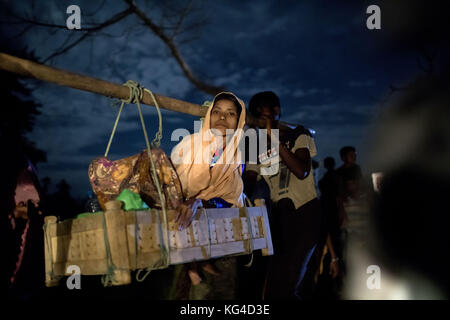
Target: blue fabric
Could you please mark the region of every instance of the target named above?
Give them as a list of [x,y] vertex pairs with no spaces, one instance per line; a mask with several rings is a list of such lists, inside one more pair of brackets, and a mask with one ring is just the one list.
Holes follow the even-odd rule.
[[229,208],[233,206],[231,205],[233,204],[229,203],[221,198],[213,198],[209,200],[208,199],[207,204],[217,208]]
[[217,149],[213,155],[210,166],[210,168],[213,167],[218,160],[222,154],[223,153],[223,149]]

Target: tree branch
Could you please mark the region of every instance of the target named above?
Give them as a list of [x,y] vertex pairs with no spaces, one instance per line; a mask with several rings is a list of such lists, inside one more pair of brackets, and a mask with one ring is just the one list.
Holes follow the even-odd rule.
[[101,30],[106,27],[115,23],[123,19],[132,13],[131,7],[117,14],[108,20],[104,22],[98,26],[91,28],[88,29],[87,32],[75,41],[61,49],[52,54],[43,61],[43,63],[44,63],[53,58],[60,55],[65,53],[69,50],[88,37],[93,33]]
[[65,53],[75,46],[90,35],[92,33],[88,32],[83,35],[75,41],[70,44],[62,49],[55,52],[43,60],[43,64],[44,63],[53,58],[57,56],[61,55]]
[[173,39],[179,34],[181,26],[185,18],[188,14],[192,6],[192,0],[191,0],[187,6],[183,9],[179,15],[176,23],[174,27],[174,31],[170,38]]
[[[171,54],[179,65],[184,75],[195,87],[204,92],[214,95],[226,89],[216,86],[210,85],[200,80],[187,63],[179,50],[180,43],[175,43],[174,38],[188,30],[200,26],[202,22],[195,22],[187,29],[181,27],[186,18],[193,10],[192,1],[174,16],[168,27],[164,27],[163,23],[157,24],[142,11],[138,8],[133,0],[124,0],[128,5],[127,9],[115,15],[101,24],[90,24],[92,27],[74,30],[83,33],[77,39],[73,41],[72,37],[79,33],[72,33],[56,51],[42,61],[44,63],[67,52],[76,46],[85,39],[90,37],[109,26],[115,24],[129,15],[134,14],[141,20],[143,25],[151,30],[156,36],[160,38],[169,49]],[[66,30],[66,26],[39,21],[33,15],[33,18],[16,16],[12,11],[7,15],[18,20],[11,23],[26,23],[48,28],[52,31],[56,32],[62,29]],[[27,28],[19,34],[27,32]]]
[[194,84],[197,88],[207,93],[214,95],[224,90],[225,89],[220,87],[209,85],[198,79],[191,69],[182,56],[173,40],[166,36],[162,29],[159,27],[138,8],[135,4],[133,0],[125,0],[130,6],[133,11],[154,33],[156,35],[167,45],[183,72],[190,82]]

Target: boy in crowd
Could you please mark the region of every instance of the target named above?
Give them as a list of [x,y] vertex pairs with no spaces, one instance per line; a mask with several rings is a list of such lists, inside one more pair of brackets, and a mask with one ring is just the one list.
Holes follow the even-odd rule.
[[[266,281],[265,294],[265,299],[308,299],[308,293],[302,291],[301,285],[311,256],[319,239],[321,220],[320,204],[317,197],[312,169],[311,160],[316,154],[316,147],[310,131],[301,126],[291,129],[280,125],[278,119],[281,110],[279,98],[273,91],[259,92],[251,98],[249,105],[249,113],[261,122],[265,122],[267,132],[279,128],[279,145],[276,140],[269,143],[276,147],[269,150],[259,150],[258,164],[246,164],[245,182],[250,188],[255,185],[259,175],[264,179],[270,189],[271,199],[273,203],[271,227],[274,246],[274,253],[269,264],[269,269]],[[279,169],[271,175],[265,175],[261,169],[279,160]]]

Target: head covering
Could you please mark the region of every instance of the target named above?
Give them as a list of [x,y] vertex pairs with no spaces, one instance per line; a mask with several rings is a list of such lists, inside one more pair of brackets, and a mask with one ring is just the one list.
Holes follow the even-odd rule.
[[207,112],[201,130],[198,132],[185,137],[172,151],[171,157],[181,182],[184,196],[187,198],[195,197],[200,199],[207,200],[218,197],[232,204],[237,207],[243,206],[242,194],[243,192],[243,184],[241,176],[242,160],[239,144],[243,135],[243,131],[246,115],[244,102],[238,98],[231,92],[223,92],[235,96],[241,107],[241,111],[236,130],[231,137],[227,137],[227,144],[224,151],[214,166],[210,167],[212,157],[214,153],[221,144],[221,137],[213,134],[210,127],[210,116],[217,97],[220,94],[216,95]]
[[31,162],[27,159],[28,166],[26,168],[22,169],[17,178],[15,192],[15,202],[16,206],[21,203],[27,204],[28,200],[31,200],[36,206],[40,203],[39,187],[39,183],[37,177],[37,171]]

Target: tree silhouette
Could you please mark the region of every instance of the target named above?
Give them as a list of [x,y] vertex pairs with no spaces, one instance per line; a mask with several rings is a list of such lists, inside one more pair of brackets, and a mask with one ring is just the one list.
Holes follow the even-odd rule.
[[[0,108],[0,147],[2,151],[2,181],[0,185],[0,207],[3,214],[1,223],[3,234],[7,240],[5,266],[8,271],[4,273],[4,280],[7,288],[12,284],[10,279],[14,278],[14,285],[9,293],[18,295],[20,297],[31,294],[35,294],[39,290],[43,274],[42,261],[42,216],[38,216],[37,209],[28,204],[28,219],[10,219],[13,215],[15,204],[15,189],[19,174],[28,168],[30,164],[36,165],[37,163],[46,161],[46,153],[37,147],[27,136],[33,129],[35,118],[39,113],[40,105],[33,101],[31,97],[32,90],[16,75],[1,71],[0,75],[2,82],[0,93],[2,97],[2,108]],[[0,45],[0,51],[19,56],[32,60],[36,60],[33,54],[25,50],[15,50],[11,48],[6,48]],[[37,188],[38,186],[37,178],[32,174]],[[0,43],[7,43],[2,40],[0,35]]]
[[[0,76],[2,80],[2,85],[0,88],[0,94],[2,97],[2,108],[0,108],[0,147],[3,154],[2,158],[4,177],[0,187],[1,206],[4,212],[10,213],[14,206],[14,189],[17,177],[20,171],[28,166],[28,161],[35,165],[39,162],[46,162],[46,153],[42,150],[36,147],[34,143],[27,138],[26,134],[32,131],[34,125],[35,117],[41,113],[39,111],[40,105],[35,102],[31,99],[31,89],[21,82],[19,76],[2,71],[0,71]],[[0,46],[0,50],[17,56],[21,56],[31,60],[36,60],[32,53],[22,50],[14,50]]]
[[83,212],[83,199],[79,200],[75,199],[71,196],[70,191],[71,187],[66,180],[62,179],[56,185],[56,192],[51,194],[47,194],[43,202],[43,206],[46,214],[56,216],[63,220],[68,218],[72,218],[78,214]]
[[[123,25],[124,33],[130,35],[133,28],[144,26],[148,30],[147,34],[158,37],[165,45],[187,79],[199,90],[214,95],[226,89],[211,84],[198,76],[185,58],[179,46],[195,38],[194,30],[201,28],[207,24],[206,14],[201,14],[201,6],[193,0],[185,2],[169,1],[140,1],[138,5],[134,0],[123,0],[123,2],[113,1],[114,5],[123,6],[123,10],[114,14],[110,18],[100,21],[97,14],[103,6],[104,2],[93,14],[85,15],[89,21],[82,24],[86,26],[69,34],[65,40],[48,56],[39,62],[44,63],[50,62],[55,57],[63,55],[84,41],[98,37],[115,37],[106,33],[107,29],[115,25]],[[67,30],[66,26],[45,20],[39,17],[44,9],[40,7],[38,12],[35,6],[31,5],[19,12],[7,4],[0,6],[4,14],[0,19],[2,24],[10,24],[21,25],[25,28],[17,36],[21,36],[36,27],[49,29],[53,34],[57,32],[63,33]],[[135,18],[136,23],[131,29],[122,23],[129,17]],[[180,35],[186,35],[190,36],[180,39]]]

